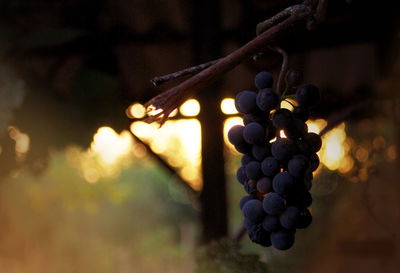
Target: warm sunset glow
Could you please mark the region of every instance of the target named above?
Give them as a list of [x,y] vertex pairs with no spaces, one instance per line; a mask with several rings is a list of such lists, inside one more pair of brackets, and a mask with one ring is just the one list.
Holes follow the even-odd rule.
[[189,99],[191,100],[188,100],[181,105],[179,109],[180,113],[184,116],[196,116],[199,114],[200,110],[200,105],[198,101],[194,99]]
[[94,136],[90,148],[93,152],[97,153],[104,164],[112,164],[116,162],[120,157],[129,153],[133,143],[133,139],[128,131],[124,131],[118,134],[110,127],[101,127]]
[[344,147],[344,143],[346,139],[345,126],[344,122],[342,124],[335,128],[331,130],[323,136],[322,141],[323,144],[319,154],[321,161],[328,169],[332,170],[336,170],[340,168],[340,166],[343,171],[347,167],[347,163],[344,159],[346,155],[346,152]]
[[196,190],[200,190],[202,186],[201,169],[201,129],[199,121],[196,119],[183,119],[181,120],[169,120],[160,128],[158,124],[149,124],[141,121],[133,122],[130,128],[132,132],[146,143],[148,143],[154,152],[166,158],[167,162],[177,169],[179,174]]
[[[347,137],[345,130],[345,124],[343,123],[338,126],[322,136],[322,145],[321,149],[318,153],[321,163],[329,169],[332,170],[338,170],[342,173],[347,173],[352,169],[354,165],[354,161],[351,156],[349,156],[350,149],[353,144],[352,140]],[[322,119],[318,119],[316,120],[311,120],[307,121],[308,131],[313,132],[318,134],[327,124],[326,120]],[[365,151],[363,150],[360,155],[364,161],[367,156],[369,155],[365,155]]]
[[226,98],[221,101],[221,110],[223,113],[228,115],[233,114],[237,114],[238,112],[235,106],[235,100],[232,98]]
[[115,178],[119,176],[122,167],[129,165],[131,163],[134,156],[139,157],[143,157],[145,154],[145,148],[140,146],[141,144],[134,143],[134,141],[130,133],[125,130],[119,134],[109,127],[101,127],[94,135],[90,148],[84,151],[77,147],[71,146],[66,149],[66,155],[69,162],[78,168],[85,180],[90,183],[96,183],[101,177],[110,178]]

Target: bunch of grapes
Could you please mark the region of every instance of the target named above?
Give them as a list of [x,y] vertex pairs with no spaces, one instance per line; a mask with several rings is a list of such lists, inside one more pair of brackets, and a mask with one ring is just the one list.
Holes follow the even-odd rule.
[[[300,86],[295,94],[298,105],[291,111],[280,107],[282,98],[272,89],[273,77],[269,72],[259,72],[255,78],[255,84],[260,92],[244,91],[237,94],[235,101],[235,106],[240,113],[244,114],[243,119],[244,126],[238,125],[232,127],[228,133],[228,139],[242,155],[241,166],[237,171],[237,179],[243,186],[248,195],[243,197],[240,201],[240,207],[243,213],[245,226],[252,241],[266,247],[273,245],[276,249],[284,250],[289,249],[294,243],[296,229],[303,229],[309,226],[312,220],[309,208],[313,200],[309,191],[312,185],[313,173],[319,165],[319,159],[317,153],[322,144],[320,136],[314,133],[309,133],[306,123],[309,117],[309,109],[317,104],[319,97],[319,91],[314,85],[308,84]],[[281,138],[281,130],[285,136]]]

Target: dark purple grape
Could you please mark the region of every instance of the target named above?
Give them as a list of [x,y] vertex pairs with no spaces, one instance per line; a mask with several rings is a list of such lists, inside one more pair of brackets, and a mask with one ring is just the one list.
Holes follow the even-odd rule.
[[312,221],[312,216],[310,212],[307,208],[305,208],[301,210],[298,218],[296,224],[296,228],[301,229],[307,228],[311,223]]
[[292,122],[293,118],[292,112],[285,108],[280,108],[282,109],[279,109],[273,114],[272,119],[273,126],[278,129],[284,129],[288,127]]
[[305,84],[298,88],[296,92],[296,98],[300,106],[308,107],[312,107],[316,105],[320,99],[320,95],[319,91],[317,87],[311,84]]
[[290,159],[293,155],[295,151],[295,145],[293,141],[293,140],[286,138],[280,138],[273,142],[272,144],[271,151],[274,158],[281,162],[284,162]]
[[261,165],[260,162],[254,161],[252,161],[245,166],[246,174],[249,179],[257,180],[262,177]]
[[298,154],[306,155],[307,156],[311,155],[311,148],[309,143],[303,139],[298,139],[300,140],[295,140],[296,150]]
[[267,117],[269,116],[264,113],[260,112],[261,113],[249,113],[244,115],[243,117],[243,121],[244,125],[246,125],[252,122],[256,122],[260,124],[264,127],[267,127],[268,125],[269,118]]
[[243,215],[246,218],[255,223],[258,223],[262,221],[265,215],[265,213],[263,209],[262,202],[256,199],[252,199],[252,200],[247,201],[244,205],[242,209]]
[[311,171],[315,171],[318,167],[320,163],[320,161],[318,155],[315,153],[313,154],[309,157],[310,161],[310,169]]
[[314,153],[318,152],[320,149],[322,145],[322,141],[320,136],[318,134],[311,132],[305,136],[305,140],[310,144],[311,150]]
[[243,223],[245,228],[249,230],[250,229],[257,224],[253,222],[252,221],[245,217],[244,220],[244,222]]
[[286,207],[284,198],[277,193],[273,192],[266,194],[262,204],[265,212],[269,214],[270,215],[277,215],[281,213],[285,210]]
[[258,192],[263,193],[261,194],[265,194],[271,192],[272,192],[273,188],[272,187],[272,182],[270,178],[266,177],[263,177],[257,181],[257,188]]
[[304,183],[305,187],[308,191],[310,190],[312,186],[313,174],[311,170],[307,170],[304,176]]
[[261,164],[261,169],[265,176],[272,177],[280,171],[280,165],[278,161],[273,157],[268,157],[264,159]]
[[293,231],[285,229],[281,229],[281,230],[274,232],[271,233],[271,237],[270,237],[272,245],[277,249],[282,250],[286,250],[290,248],[294,243],[295,239]]
[[243,130],[243,137],[246,142],[250,144],[255,144],[264,142],[266,138],[266,131],[264,127],[258,123],[254,122],[253,122],[246,125]]
[[271,88],[273,84],[273,78],[271,73],[264,71],[260,72],[255,76],[255,85],[258,89]]
[[287,137],[292,138],[299,138],[303,136],[307,133],[308,129],[306,123],[299,119],[295,118],[294,118],[290,124],[289,124],[285,130],[285,133]]
[[264,88],[266,89],[261,89],[258,93],[256,99],[256,103],[258,107],[261,111],[268,112],[277,107],[279,103],[279,97],[278,95],[273,89],[269,88]]
[[241,159],[241,165],[244,166],[251,162],[251,161],[255,161],[255,160],[252,156],[248,154],[244,154]]
[[248,179],[248,178],[246,174],[245,168],[244,166],[240,166],[242,167],[238,168],[236,175],[236,177],[239,182],[239,183],[243,185]]
[[295,107],[292,113],[294,118],[297,118],[305,122],[307,121],[310,115],[310,110],[309,112],[308,108],[300,106],[296,106],[298,107]]
[[252,148],[252,154],[255,159],[259,161],[263,161],[264,159],[265,158],[271,154],[270,151],[270,144],[268,143],[264,143],[266,144],[260,145],[254,144]]
[[305,173],[309,167],[310,166],[309,161],[307,157],[303,155],[295,155],[288,163],[288,171],[291,175],[295,177],[299,177],[304,176]]
[[257,192],[256,185],[256,181],[254,180],[246,180],[248,181],[244,182],[243,187],[244,185],[244,190],[245,190],[247,194],[252,195],[250,194],[255,194]]
[[271,246],[270,236],[271,234],[263,229],[261,225],[252,225],[248,231],[248,232],[250,240],[265,247]]
[[288,87],[297,87],[302,82],[303,78],[303,76],[301,72],[297,70],[291,69],[286,73],[285,78],[285,80],[287,84]]
[[279,219],[281,226],[287,229],[294,229],[296,226],[296,224],[300,215],[300,210],[295,206],[288,206],[284,212],[280,215]]
[[246,154],[251,153],[252,147],[252,145],[246,142],[244,142],[234,146],[237,151],[241,153]]
[[256,99],[257,94],[255,92],[251,91],[243,91],[239,93],[238,93],[235,99],[235,105],[237,110],[241,113],[242,113],[246,114],[257,110]]
[[281,194],[281,195],[285,195],[289,193],[293,188],[295,183],[295,179],[286,171],[285,171],[275,175],[272,182],[273,188],[275,192]]
[[262,224],[263,229],[270,232],[276,231],[281,228],[280,223],[278,216],[269,215],[267,214],[264,218]]
[[239,145],[243,143],[244,143],[243,133],[244,129],[244,126],[240,125],[236,125],[232,127],[231,127],[229,131],[228,132],[228,140],[234,145]]
[[287,205],[291,205],[299,207],[309,207],[312,203],[312,197],[310,193],[305,187],[304,185],[296,185],[294,190],[290,192],[287,196],[286,201],[287,201]]
[[242,209],[245,203],[250,200],[255,199],[251,196],[246,196],[242,197],[239,203],[240,210],[241,209]]

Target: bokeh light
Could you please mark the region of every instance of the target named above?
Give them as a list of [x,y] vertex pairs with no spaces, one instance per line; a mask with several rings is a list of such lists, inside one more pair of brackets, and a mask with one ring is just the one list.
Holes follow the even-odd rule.
[[168,120],[161,128],[156,124],[150,124],[140,121],[133,122],[130,128],[132,132],[144,142],[150,145],[151,149],[162,157],[172,166],[178,169],[178,173],[196,190],[200,190],[202,186],[201,167],[201,131],[200,122],[196,119],[182,119],[180,120]]
[[180,113],[184,116],[196,116],[199,114],[200,110],[200,105],[198,101],[194,99],[189,99],[181,105],[179,109]]
[[221,111],[225,114],[229,115],[233,114],[237,114],[238,112],[235,106],[235,100],[232,98],[224,98],[221,102],[220,108],[221,106]]

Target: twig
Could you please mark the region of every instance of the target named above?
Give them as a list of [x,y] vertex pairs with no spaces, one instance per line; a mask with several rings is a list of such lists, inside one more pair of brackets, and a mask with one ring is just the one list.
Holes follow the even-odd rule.
[[300,4],[301,5],[292,6],[292,12],[290,17],[269,29],[253,39],[243,46],[225,57],[220,59],[218,62],[176,86],[171,88],[150,100],[145,104],[146,108],[152,105],[151,109],[161,109],[161,112],[154,116],[148,117],[147,122],[151,122],[159,120],[161,125],[167,120],[169,113],[197,91],[209,85],[218,79],[222,75],[235,67],[243,61],[248,59],[278,37],[300,23],[305,23],[313,15],[314,11],[313,7],[308,5]]
[[243,222],[239,227],[234,233],[231,238],[231,239],[235,241],[239,241],[246,233],[246,230],[248,229],[245,228]]
[[271,47],[271,49],[277,52],[282,55],[282,62],[281,69],[279,74],[277,83],[276,87],[276,91],[280,97],[281,93],[281,87],[282,83],[287,71],[288,63],[288,54],[282,49],[278,47]]
[[151,83],[156,87],[170,80],[175,79],[188,75],[197,73],[214,64],[220,60],[218,59],[214,60],[198,65],[188,68],[169,74],[157,77],[155,77],[151,79]]
[[259,35],[268,29],[282,21],[292,15],[292,13],[293,7],[289,7],[275,15],[268,19],[258,24],[256,28],[256,34]]

